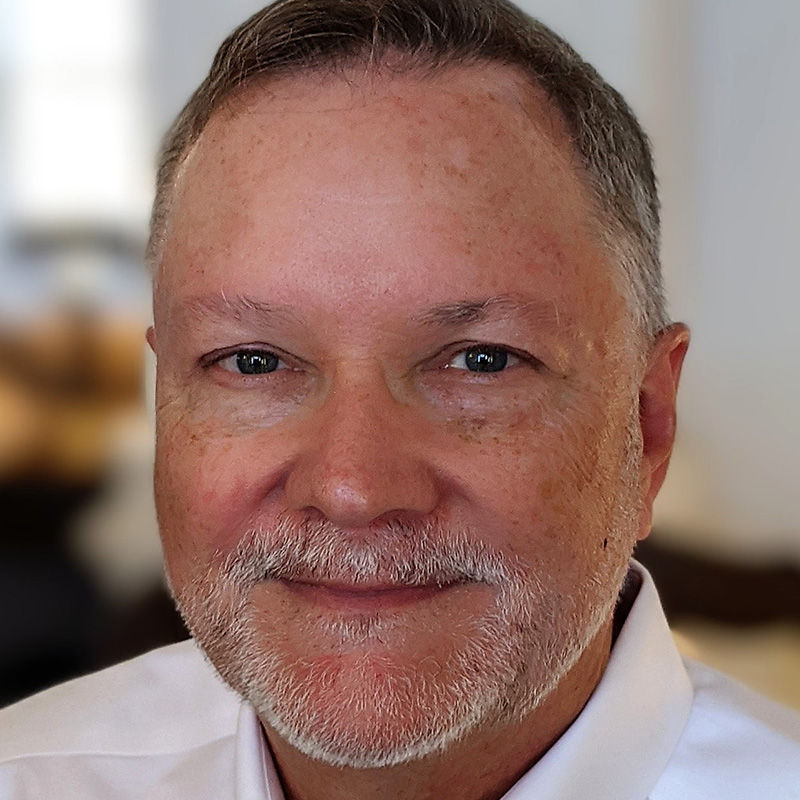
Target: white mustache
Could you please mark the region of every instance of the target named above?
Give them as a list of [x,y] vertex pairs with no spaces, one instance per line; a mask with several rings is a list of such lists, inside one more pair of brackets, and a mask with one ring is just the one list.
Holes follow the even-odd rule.
[[515,560],[477,540],[460,529],[448,529],[435,523],[414,524],[394,522],[355,535],[325,521],[294,522],[284,519],[272,528],[256,528],[247,533],[224,562],[221,570],[223,578],[240,585],[275,579],[336,584],[398,586],[450,585],[455,583],[480,582],[498,586],[507,586],[520,580],[522,570]]

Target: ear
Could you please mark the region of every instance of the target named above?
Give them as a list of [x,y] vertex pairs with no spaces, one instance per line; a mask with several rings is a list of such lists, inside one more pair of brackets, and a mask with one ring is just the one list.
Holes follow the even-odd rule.
[[672,452],[676,429],[676,395],[683,362],[689,343],[689,329],[684,324],[673,324],[658,336],[650,351],[647,369],[641,382],[639,396],[640,422],[642,437],[642,518],[640,522],[639,538],[643,539],[649,534],[652,523],[652,509],[655,498],[664,481]]
[[154,327],[150,326],[147,330],[146,335],[146,340],[154,354],[156,351],[156,336]]

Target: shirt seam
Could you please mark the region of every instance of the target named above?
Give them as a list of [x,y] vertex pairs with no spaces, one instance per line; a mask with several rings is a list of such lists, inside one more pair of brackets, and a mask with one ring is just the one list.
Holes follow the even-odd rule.
[[136,752],[116,751],[80,750],[71,751],[49,750],[40,752],[24,753],[0,759],[0,767],[24,760],[50,758],[122,758],[131,759],[176,756],[189,753],[228,740],[235,740],[235,733],[230,733],[223,736],[214,738],[193,746],[174,750],[156,750],[149,752],[134,753]]

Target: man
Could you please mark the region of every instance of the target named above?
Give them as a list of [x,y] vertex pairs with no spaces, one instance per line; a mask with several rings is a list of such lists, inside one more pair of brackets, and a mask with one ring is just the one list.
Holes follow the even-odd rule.
[[635,543],[650,531],[652,503],[667,470],[675,426],[675,394],[689,333],[666,316],[658,262],[658,204],[647,141],[623,100],[561,40],[502,0],[280,0],[235,31],[169,135],[160,168],[149,255],[154,273],[154,326],[148,337],[158,359],[156,494],[167,572],[174,597],[196,641],[233,692],[220,683],[193,644],[176,645],[30,700],[5,713],[0,797],[295,798],[636,798],[800,797],[800,728],[797,719],[677,656],[649,576],[629,560]]

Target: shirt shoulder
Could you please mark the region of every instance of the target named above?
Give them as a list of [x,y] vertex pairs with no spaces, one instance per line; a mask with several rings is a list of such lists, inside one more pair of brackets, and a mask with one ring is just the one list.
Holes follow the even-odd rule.
[[0,711],[0,762],[43,755],[61,756],[82,754],[131,756],[174,753],[201,748],[215,740],[234,735],[240,704],[239,697],[219,679],[191,640],[159,649],[97,673],[62,684]]
[[737,682],[707,667],[687,660],[686,667],[694,689],[694,698],[690,715],[677,747],[650,800],[715,800],[721,796],[729,800],[749,800],[756,797],[779,797],[783,800],[800,800],[800,714],[758,695]]

